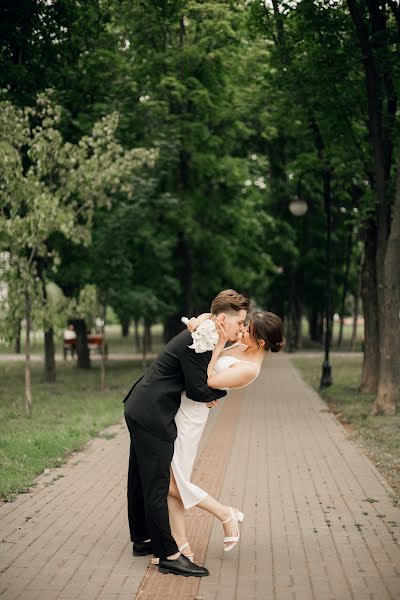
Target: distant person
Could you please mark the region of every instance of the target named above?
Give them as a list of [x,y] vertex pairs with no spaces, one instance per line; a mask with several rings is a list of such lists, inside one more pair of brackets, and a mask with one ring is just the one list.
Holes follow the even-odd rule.
[[73,359],[75,355],[75,342],[77,337],[74,328],[71,323],[64,331],[63,335],[64,345],[64,359],[66,359],[69,350]]

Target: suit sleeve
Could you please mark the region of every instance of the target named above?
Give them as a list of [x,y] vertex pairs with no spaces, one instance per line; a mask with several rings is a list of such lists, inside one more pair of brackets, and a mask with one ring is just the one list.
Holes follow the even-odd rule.
[[209,402],[220,398],[226,396],[227,392],[225,390],[213,389],[207,385],[207,370],[209,359],[209,353],[196,353],[193,349],[186,348],[180,357],[180,363],[184,375],[186,395],[191,399],[198,402]]

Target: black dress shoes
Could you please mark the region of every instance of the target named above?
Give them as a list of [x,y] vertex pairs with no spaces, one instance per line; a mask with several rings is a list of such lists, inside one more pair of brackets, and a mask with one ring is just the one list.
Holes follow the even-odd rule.
[[132,547],[132,551],[134,556],[143,556],[151,554],[153,554],[153,550],[151,541],[148,541],[144,542],[134,542]]
[[167,574],[171,573],[176,575],[200,577],[209,576],[209,571],[204,567],[199,566],[191,562],[188,558],[181,554],[178,558],[172,560],[159,558],[159,571],[162,573]]

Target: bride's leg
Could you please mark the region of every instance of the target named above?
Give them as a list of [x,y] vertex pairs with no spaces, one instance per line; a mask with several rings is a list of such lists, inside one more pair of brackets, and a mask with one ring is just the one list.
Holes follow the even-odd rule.
[[[179,548],[187,541],[184,514],[184,507],[180,497],[179,491],[175,481],[172,469],[170,470],[170,485],[168,497],[168,502],[169,516],[171,532]],[[221,522],[230,519],[232,515],[228,506],[223,505],[208,494],[203,500],[196,505],[200,508],[210,513],[219,519]],[[237,535],[238,527],[236,520],[230,520],[223,525],[224,531],[226,537],[233,537]],[[185,549],[185,554],[191,554],[190,546]],[[229,547],[232,543],[226,542],[224,547]]]
[[[170,487],[167,499],[168,503],[169,517],[171,533],[177,544],[178,548],[187,542],[184,514],[184,507],[175,480],[173,473],[171,468],[170,475]],[[192,552],[190,546],[186,546],[184,554],[189,556]]]
[[168,503],[169,517],[171,533],[176,542],[179,548],[186,540],[186,533],[184,519],[184,509],[183,504],[181,500],[169,494],[167,499]]
[[230,513],[229,508],[223,505],[209,495],[207,495],[201,502],[197,504],[198,507],[203,509],[217,517],[221,521],[225,520],[230,517]]
[[[211,496],[207,495],[204,500],[197,504],[196,506],[205,510],[213,515],[218,518],[221,522],[229,519],[232,515],[228,506],[223,505],[213,498]],[[236,520],[231,520],[223,525],[226,537],[233,537],[237,535],[238,527]],[[225,547],[229,547],[231,545],[230,541],[223,544]]]

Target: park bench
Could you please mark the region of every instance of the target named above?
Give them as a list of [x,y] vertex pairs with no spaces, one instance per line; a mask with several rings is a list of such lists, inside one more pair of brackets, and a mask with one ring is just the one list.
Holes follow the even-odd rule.
[[[100,334],[87,334],[87,339],[89,351],[93,351],[97,350],[102,355],[103,343],[103,336]],[[76,338],[73,339],[64,339],[63,351],[64,359],[66,359],[69,351],[73,359],[76,352]],[[107,359],[108,355],[108,345],[106,342],[104,345],[104,355]]]

